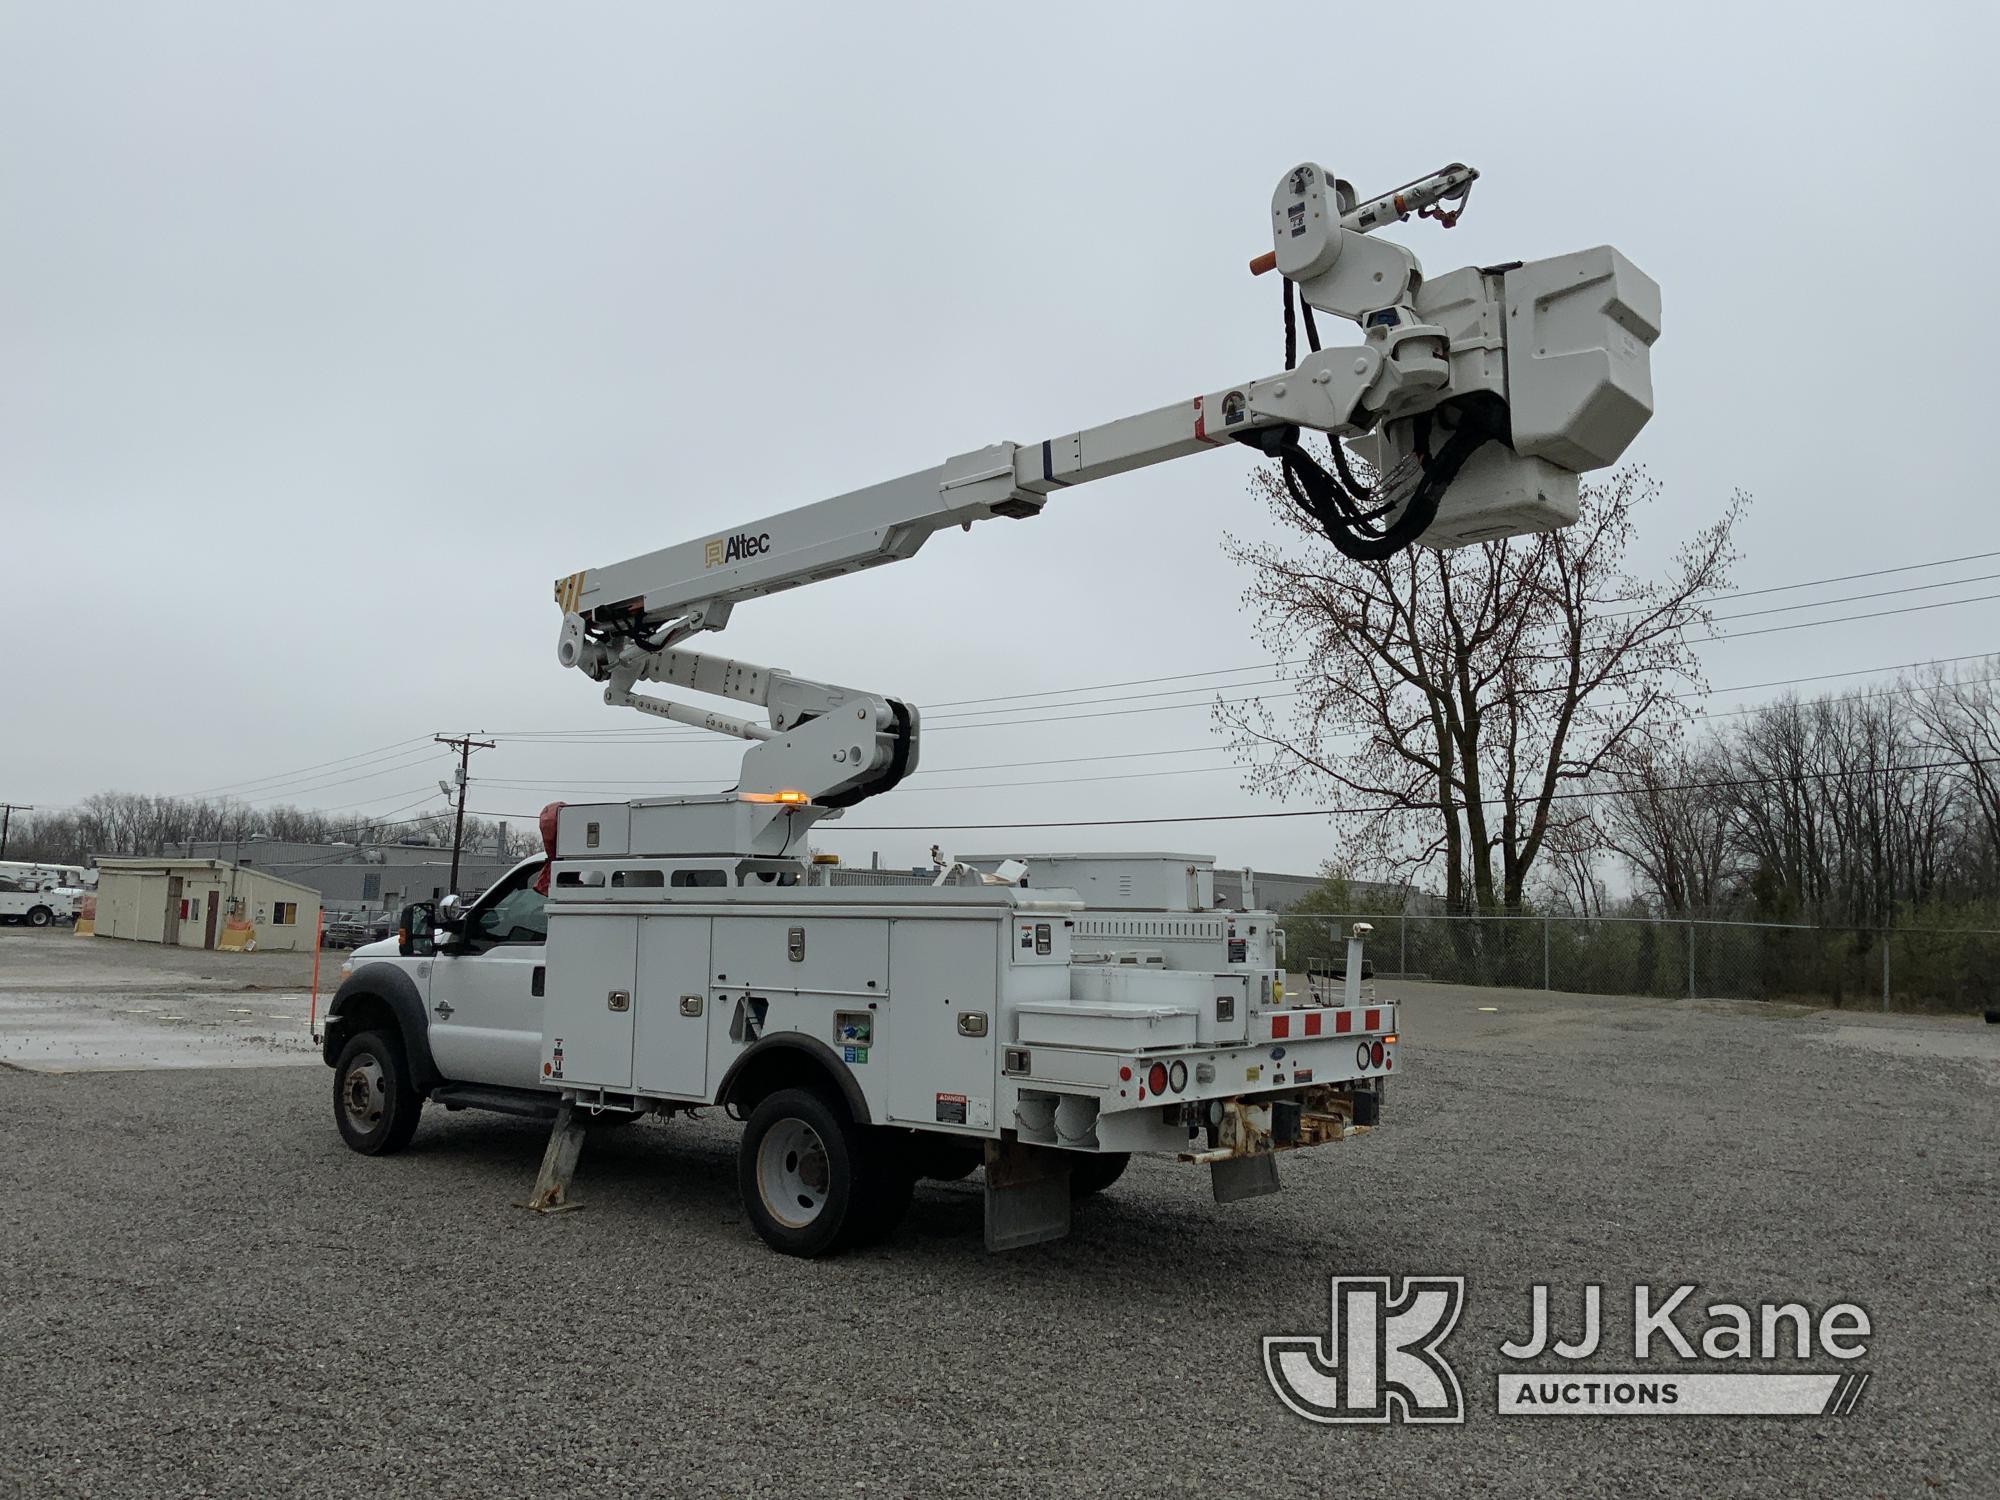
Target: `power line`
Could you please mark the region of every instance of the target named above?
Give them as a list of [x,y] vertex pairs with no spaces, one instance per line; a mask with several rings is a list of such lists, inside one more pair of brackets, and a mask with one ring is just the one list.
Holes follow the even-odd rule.
[[[1776,613],[1793,612],[1880,598],[1905,596],[1916,592],[2000,579],[2000,572],[1924,584],[1912,585],[1901,588],[1779,606],[1712,617],[1723,621],[1758,617]],[[1945,603],[1960,601],[1939,601]]]
[[[960,700],[946,700],[925,706],[927,718],[934,710],[990,703],[1013,703],[1032,698],[1057,697],[1167,682],[1276,670],[1303,663],[1301,658],[1282,658],[1234,668],[1211,669]],[[1740,599],[2000,557],[2000,551],[1959,555],[1920,563],[1747,590],[1733,590],[1712,597]],[[635,734],[650,738],[705,739],[705,735],[653,730],[529,730],[493,732],[498,739],[555,739]],[[1816,608],[1829,605],[1990,579],[2000,574],[1990,574],[1897,590],[1818,601],[1783,607],[1787,610]],[[1719,618],[1744,618],[1773,611],[1754,611]],[[1062,708],[1080,705],[1041,703],[1040,708]],[[1222,690],[1254,684],[1234,683],[1219,685]],[[1141,694],[1134,697],[1163,696],[1167,694]],[[1620,613],[1642,613],[1644,608]]]
[[1806,621],[1754,630],[1704,638],[1705,640],[1734,641],[1764,635],[1842,623],[1895,616],[1977,602],[1987,602],[2000,598],[2000,592],[1988,595],[1941,601],[1889,610],[1874,611],[1822,620]]
[[[910,786],[908,777],[903,785],[906,791],[918,793],[958,793],[1028,787],[1080,785],[1107,782],[1122,782],[1199,774],[1240,773],[1250,769],[1238,762],[1227,765],[1192,767],[1171,770],[962,784]],[[557,791],[580,785],[576,783],[493,783],[518,789]],[[1865,699],[1905,696],[1922,690],[1920,686],[1907,686],[1856,695]],[[1746,715],[1760,710],[1754,706],[1705,716],[1710,719]],[[1965,685],[2000,682],[2000,676],[1970,679]],[[715,778],[706,781],[675,783],[679,785],[713,785]],[[637,784],[626,784],[628,790],[639,790]],[[1226,751],[1228,746],[1212,747]]]
[[[1356,816],[1401,813],[1428,814],[1444,811],[1455,813],[1474,806],[1506,808],[1510,799],[1495,797],[1473,803],[1425,804],[1400,804],[1140,818],[911,825],[854,825],[820,824],[815,830],[816,837],[826,833],[910,831],[923,832],[1018,830],[1052,828],[1113,827],[1270,820],[1310,817]],[[1836,780],[1856,776],[1898,774],[2000,763],[1993,757],[1967,757],[1900,766],[1859,768],[1743,778],[1652,787],[1589,788],[1553,794],[1551,801],[1584,800],[1642,792],[1697,792],[1731,790],[1783,782]],[[1537,802],[1540,798],[1516,798],[1514,804]]]
[[360,761],[377,756],[386,756],[411,745],[423,742],[426,736],[416,736],[384,746],[289,771],[276,773],[190,792],[170,794],[177,797],[193,797],[261,786],[265,783],[301,778],[314,771],[343,765],[351,761]]
[[[908,775],[903,784],[921,777],[994,769],[1015,769],[1183,755],[1228,752],[1232,747],[1224,742],[1210,745],[1168,750],[1141,751],[1024,761],[1001,762],[916,770]],[[713,786],[717,777],[663,779],[645,778],[568,779],[556,782],[521,779],[482,778],[483,784],[501,788],[535,790],[597,787],[645,789],[696,786]]]
[[[288,770],[172,795],[190,797],[236,792],[253,805],[268,804],[371,779],[369,774],[313,780],[312,773],[337,769],[359,771],[365,766],[381,764],[372,774],[379,775],[422,762],[422,756],[389,763],[399,751],[423,742],[427,736],[415,736],[366,750]],[[1021,703],[1031,699],[1072,697],[1077,694],[1179,681],[1233,676],[1250,671],[1278,670],[1299,664],[1297,659],[1279,659],[1258,664],[1149,677],[944,702],[938,708],[967,707],[983,703]],[[1741,599],[1833,584],[1901,574],[1954,564],[2000,557],[2000,551],[1988,551],[1748,590],[1737,590],[1716,597]],[[703,735],[653,731],[558,730],[509,732],[495,737],[518,741],[623,742],[671,742],[688,743],[707,740]],[[1856,621],[1974,602],[1984,602],[2000,595],[1988,595],[1970,599],[1945,601],[1904,610],[1882,611],[1705,638],[1720,640],[1738,640],[1781,631]],[[999,721],[977,712],[948,717],[988,720],[983,723],[935,724],[933,733],[956,728],[998,728],[1069,722],[1085,718],[1116,716],[1110,714],[1056,715]],[[1874,597],[1884,597],[1907,591],[1893,590],[1836,600],[1822,600],[1783,608],[1787,610],[1813,608]],[[1141,712],[1167,711],[1177,708],[1209,707],[1215,701],[1207,696],[1187,703],[1159,705]],[[1999,575],[1983,575],[1977,578],[1914,586],[1907,592],[1979,581]],[[1047,709],[1089,707],[1104,700],[1084,700],[1074,703],[1048,703],[1035,706]],[[1264,696],[1297,696],[1293,693],[1224,700],[1226,704],[1264,701]],[[1858,674],[1824,674],[1820,677],[1789,679],[1780,685]],[[1214,685],[1217,691],[1262,684],[1225,683]],[[1779,611],[1753,611],[1721,618],[1742,618]],[[1171,696],[1171,693],[1137,694],[1126,700]],[[1714,693],[1676,696],[1712,696],[1723,692],[1751,690],[1746,688],[1717,689]],[[1190,687],[1182,691],[1208,693],[1211,689]]]
[[[1712,594],[1707,597],[1734,599],[1755,597],[1842,582],[1859,581],[1871,578],[2000,557],[2000,551],[1989,551],[1888,568],[1748,590],[1728,590]],[[1646,612],[1647,606],[1617,612],[1621,615]]]
[[312,793],[372,780],[423,764],[430,759],[432,752],[424,752],[415,756],[382,765],[359,775],[327,781],[320,781],[273,791],[266,795],[233,799],[245,806],[256,807],[285,803],[291,799]]
[[[1946,665],[1982,658],[1996,653],[1983,652],[1874,668],[1804,676],[1673,695],[1682,699],[1712,697],[1732,692],[1749,691],[1813,682]],[[598,786],[642,792],[657,787],[686,786],[711,786],[728,776],[727,770],[714,777],[670,782],[616,781],[496,782],[492,784],[514,790],[559,790],[573,787]],[[912,773],[912,781],[916,776],[954,774],[977,769],[1002,769],[1035,765],[1080,763],[1173,754],[1199,753],[1209,750],[1228,750],[1228,746],[1209,746],[1170,751],[1133,752],[1123,755],[1064,758],[1036,762],[994,763],[977,767],[948,767]],[[971,791],[1107,780],[1157,779],[1153,775],[1120,777],[1056,779],[961,785],[950,787],[910,787],[909,790],[950,791]],[[1016,721],[1020,723],[1070,722],[1076,720],[1156,712],[1180,708],[1208,708],[1214,699],[1182,704],[1157,705],[1147,709],[1132,709]],[[1294,693],[1286,695],[1256,695],[1247,698],[1222,700],[1226,705],[1264,701],[1267,696],[1298,696]],[[1746,709],[1708,715],[1712,718],[1728,717],[1755,710]],[[952,728],[1004,727],[1000,726],[964,725],[941,727],[937,733]],[[527,817],[531,814],[476,814],[482,816]],[[1208,771],[1235,770],[1236,766],[1199,768]],[[405,820],[416,823],[425,819]]]
[[[698,732],[688,733],[641,728],[497,733],[496,738],[516,741],[581,744],[652,743],[656,744],[709,742],[711,737]],[[2000,598],[2000,593],[1891,609],[1767,627],[1754,630],[1698,637],[1690,644],[1726,643],[1766,635],[1925,611]],[[937,723],[928,719],[924,728],[930,733],[1075,721],[1079,719],[1116,716],[1113,712],[991,720],[971,723]],[[1043,704],[1035,707],[1058,709],[1173,695],[1170,691],[1107,699],[1080,699],[1073,703]],[[1179,708],[1206,707],[1216,700],[1207,698],[1122,712],[1154,712]],[[1519,657],[1524,661],[1545,662],[1565,659],[1554,654]],[[1264,694],[1245,698],[1220,700],[1225,704],[1262,701]],[[984,714],[974,711],[959,715],[945,715],[949,719],[982,719]],[[1265,685],[1260,683],[1223,684],[1218,691],[1234,687]],[[1209,688],[1187,688],[1182,692],[1210,692]],[[1827,600],[1808,607],[1851,601]],[[1078,689],[1052,691],[1085,691]]]
[[[1869,676],[1989,658],[1997,653],[1983,652],[1948,658],[1938,658],[1873,668],[1819,674],[1670,695],[1681,700],[1859,676]],[[685,786],[714,786],[727,772],[710,777],[672,780],[614,779],[543,781],[523,779],[492,780],[487,784],[512,790],[551,791],[597,787],[634,792]],[[1231,746],[1222,744],[1179,749],[936,768],[912,772],[904,784],[924,776],[957,774],[986,769],[1024,769],[1036,766],[1077,764],[1175,755],[1231,751]],[[1076,778],[909,788],[926,791],[966,791],[1104,780],[1153,779],[1158,776],[1239,769],[1234,765],[1158,773],[1135,773],[1120,777]],[[1704,716],[1713,720],[1757,711],[1754,706]],[[1894,696],[1916,691],[1915,687],[1891,689],[1871,696]],[[1169,707],[1205,707],[1201,704],[1165,705]],[[1258,698],[1232,702],[1264,701]]]

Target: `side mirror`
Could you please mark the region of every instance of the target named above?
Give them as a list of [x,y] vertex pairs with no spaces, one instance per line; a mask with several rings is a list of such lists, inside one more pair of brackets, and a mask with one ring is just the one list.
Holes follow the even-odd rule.
[[435,919],[438,926],[450,931],[458,931],[464,927],[467,916],[467,903],[457,893],[445,895],[437,904]]
[[408,905],[403,909],[398,922],[398,951],[401,956],[429,957],[435,954],[435,930],[437,915],[433,902],[421,902]]

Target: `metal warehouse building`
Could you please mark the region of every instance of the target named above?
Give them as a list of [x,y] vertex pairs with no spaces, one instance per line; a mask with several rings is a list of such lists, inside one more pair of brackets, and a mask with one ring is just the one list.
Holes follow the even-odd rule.
[[219,860],[180,858],[105,858],[98,861],[99,876],[94,935],[195,948],[268,951],[306,950],[314,947],[320,907],[319,893],[294,881]]
[[[244,840],[194,841],[181,848],[187,857],[229,860],[244,869],[255,869],[307,884],[318,892],[326,907],[395,911],[406,902],[438,899],[450,890],[450,847],[393,844],[335,845],[305,843],[252,836]],[[470,896],[482,891],[515,865],[519,858],[502,856],[484,850],[466,849],[460,862],[459,893]]]

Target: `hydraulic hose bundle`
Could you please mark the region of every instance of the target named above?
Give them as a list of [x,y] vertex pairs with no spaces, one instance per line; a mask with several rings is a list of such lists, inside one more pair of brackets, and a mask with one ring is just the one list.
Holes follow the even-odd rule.
[[[1332,472],[1304,448],[1296,426],[1267,429],[1245,438],[1278,462],[1289,496],[1344,556],[1357,561],[1381,561],[1408,548],[1432,525],[1445,491],[1472,453],[1492,435],[1495,415],[1504,423],[1504,411],[1489,414],[1470,403],[1459,411],[1461,422],[1435,453],[1431,451],[1432,416],[1424,412],[1413,419],[1414,457],[1420,475],[1405,499],[1396,496],[1400,475],[1394,470],[1372,487],[1359,482],[1350,468],[1340,438],[1328,433]],[[1286,370],[1296,368],[1297,312],[1293,282],[1282,278]],[[1304,326],[1311,351],[1322,348],[1311,305],[1304,306]]]

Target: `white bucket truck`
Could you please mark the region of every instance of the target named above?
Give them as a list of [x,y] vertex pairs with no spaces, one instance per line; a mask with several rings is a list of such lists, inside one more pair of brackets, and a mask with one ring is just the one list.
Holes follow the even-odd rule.
[[[911,557],[934,533],[992,518],[1035,518],[1052,494],[1097,479],[1239,442],[1278,462],[1299,505],[1345,555],[1364,560],[1561,526],[1575,519],[1578,473],[1613,463],[1651,414],[1648,348],[1658,332],[1658,288],[1612,248],[1423,280],[1413,254],[1369,232],[1417,211],[1450,222],[1476,174],[1458,164],[1366,203],[1310,162],[1284,174],[1272,199],[1273,267],[1303,304],[1311,352],[1292,369],[1036,444],[999,443],[917,473],[556,581],[559,662],[603,684],[606,703],[749,741],[736,787],[720,794],[561,808],[543,902],[530,861],[469,907],[411,908],[395,957],[361,950],[331,1009],[325,1043],[342,1133],[364,1152],[406,1144],[424,1100],[556,1114],[533,1205],[563,1207],[587,1123],[720,1105],[745,1121],[738,1184],[752,1225],[777,1250],[812,1256],[870,1239],[895,1224],[919,1175],[958,1176],[983,1163],[988,1245],[1006,1249],[1066,1233],[1072,1195],[1106,1185],[1138,1151],[1209,1165],[1218,1200],[1276,1190],[1279,1153],[1342,1139],[1373,1124],[1397,1062],[1395,1009],[1364,994],[1358,930],[1339,988],[1289,992],[1270,914],[1217,911],[1209,862],[1180,855],[1073,855],[954,865],[933,887],[825,887],[806,880],[811,828],[891,789],[917,765],[921,719],[906,701],[689,649],[748,599]],[[754,705],[763,723],[640,691],[650,683]],[[1313,310],[1360,323],[1362,345],[1320,350]],[[1364,444],[1381,479],[1360,484],[1341,442]],[[1327,435],[1331,471],[1303,446],[1304,429]]]

